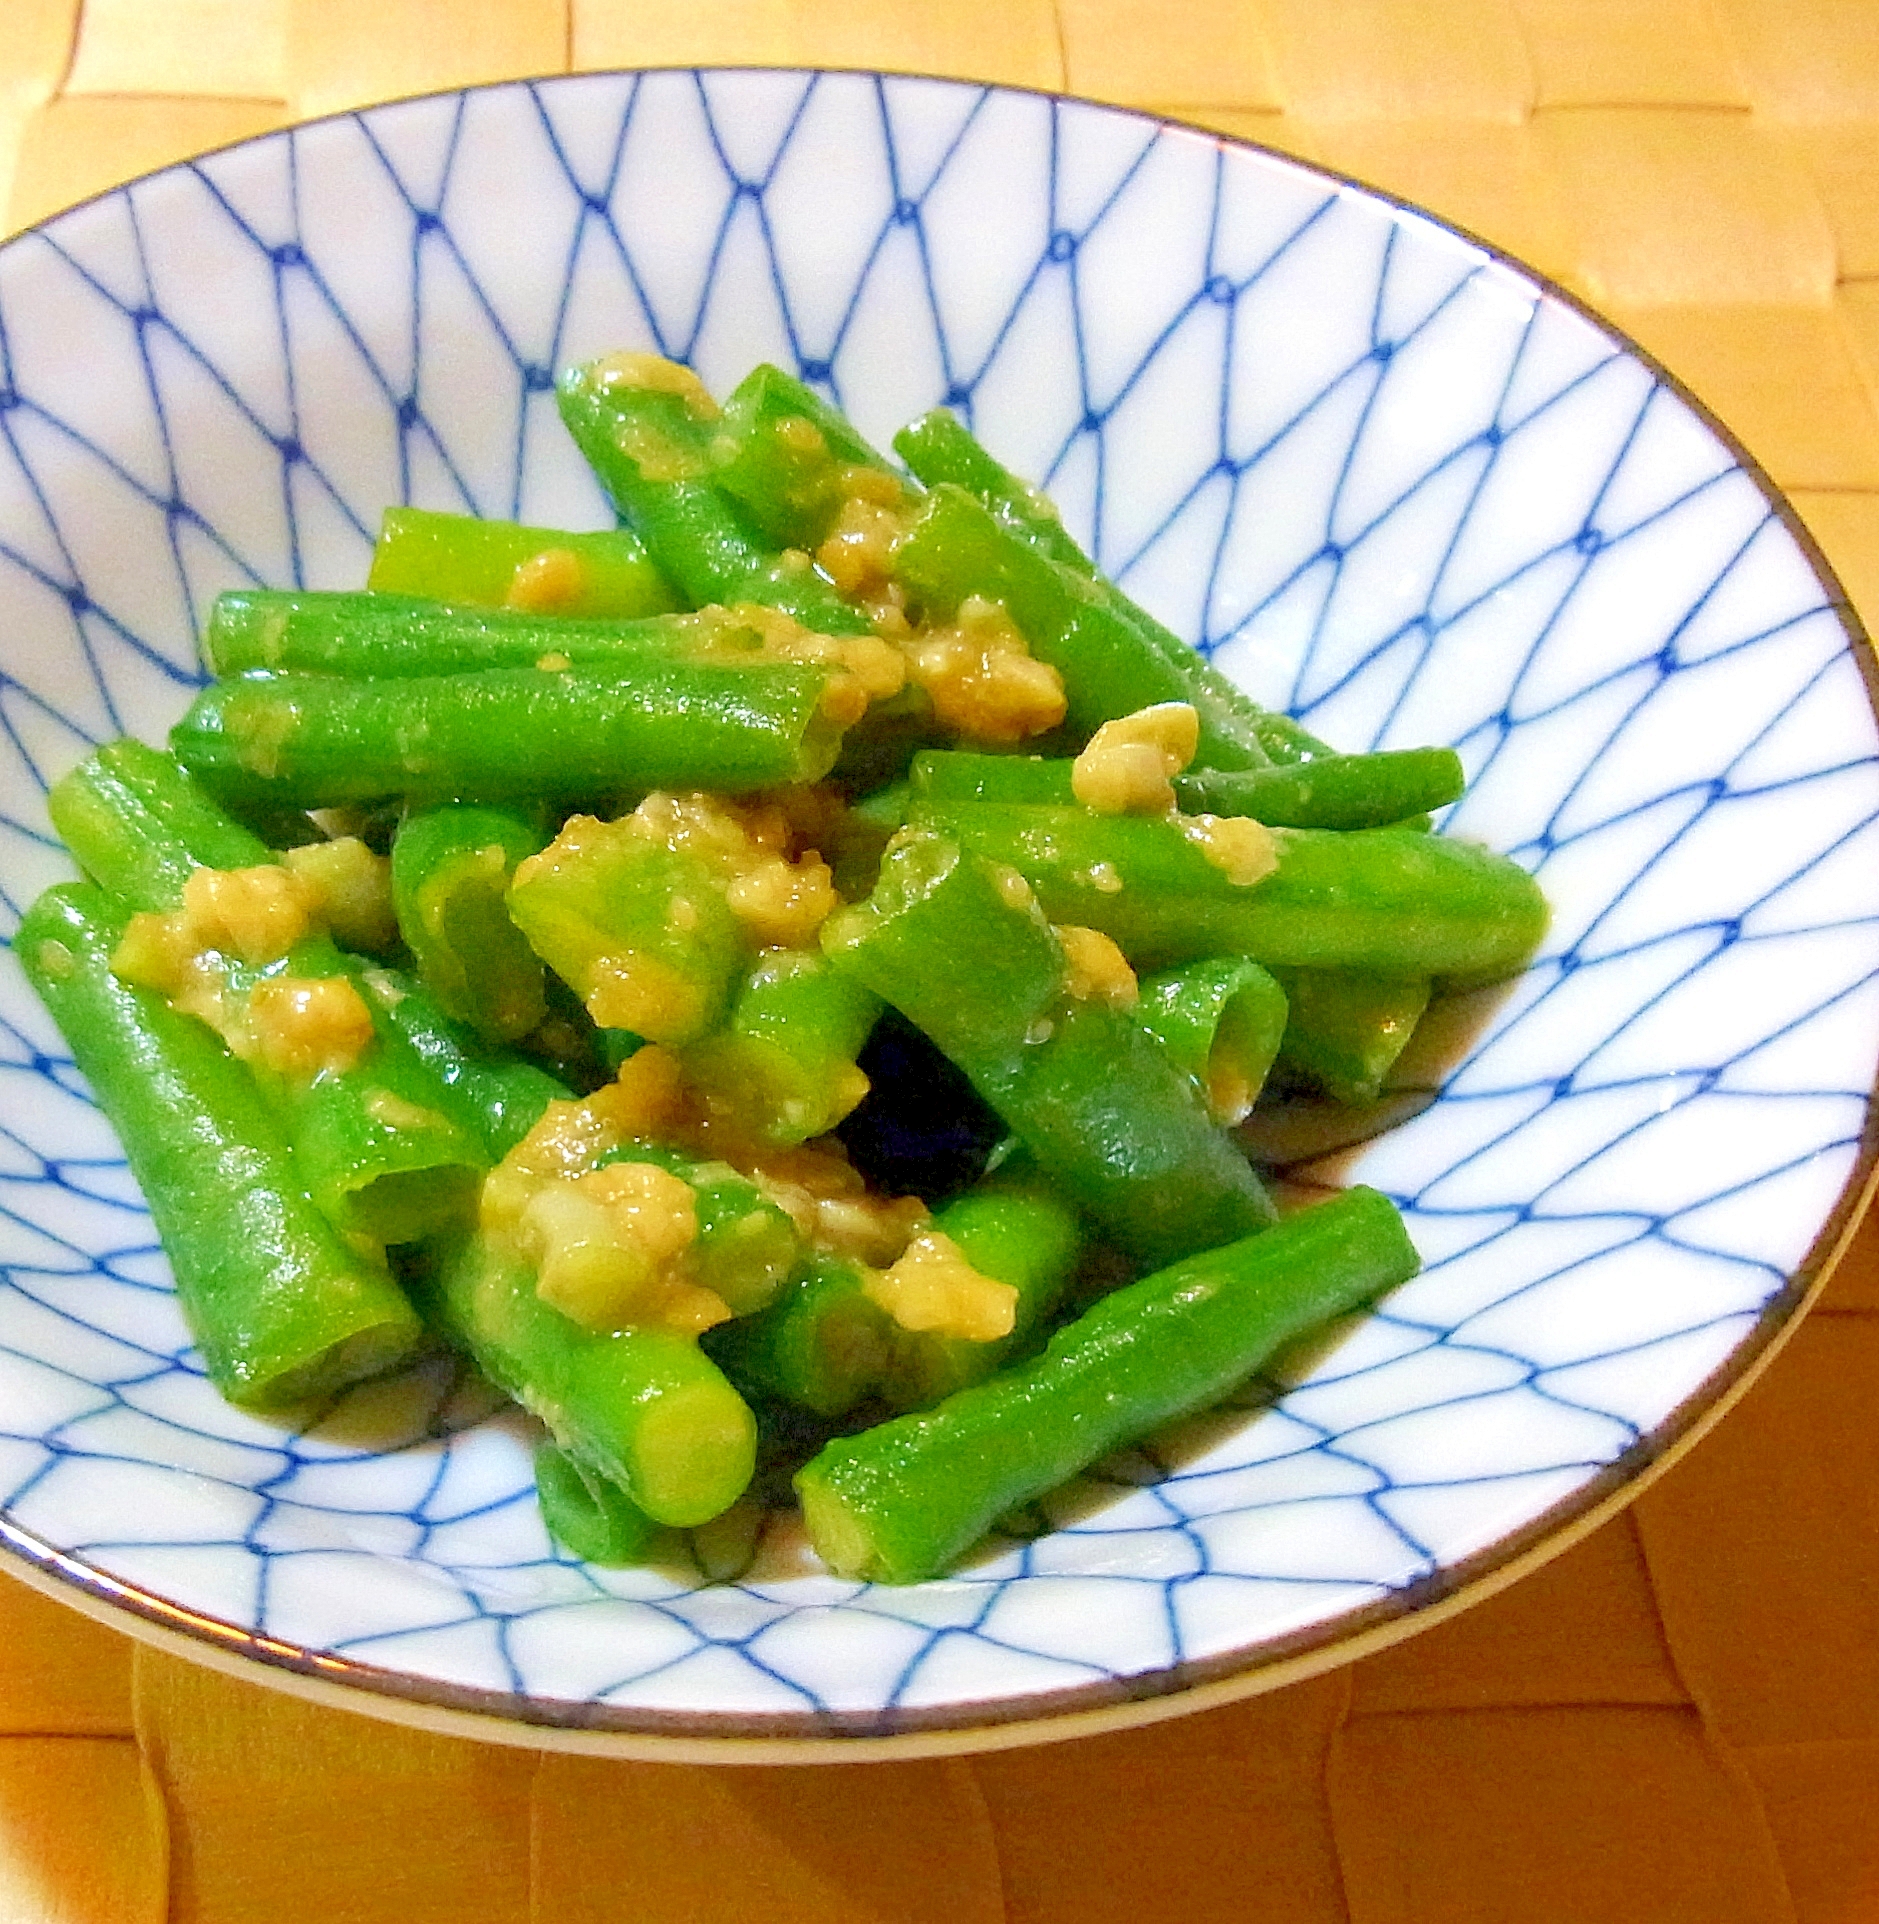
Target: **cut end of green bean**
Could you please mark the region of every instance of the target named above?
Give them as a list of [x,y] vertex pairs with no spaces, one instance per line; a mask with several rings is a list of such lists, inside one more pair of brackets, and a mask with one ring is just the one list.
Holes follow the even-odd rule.
[[516,865],[541,849],[544,839],[530,820],[514,812],[457,805],[409,814],[398,829],[391,860],[393,902],[399,928],[417,964],[419,976],[451,1017],[471,1025],[486,1043],[513,1042],[537,1028],[546,1012],[542,964],[508,914],[506,898]]
[[345,1190],[339,1211],[345,1231],[367,1242],[390,1247],[416,1242],[444,1232],[473,1214],[482,1171],[479,1165],[459,1164],[377,1174]]
[[1395,1063],[1407,1046],[1429,1003],[1432,986],[1426,977],[1407,978],[1378,974],[1301,970],[1284,974],[1289,1014],[1278,1060],[1287,1071],[1310,1082],[1339,1104],[1356,1107],[1376,1102]]
[[354,1385],[370,1381],[410,1362],[417,1347],[417,1333],[412,1319],[395,1312],[378,1325],[354,1331],[314,1359],[276,1373],[270,1373],[246,1383],[217,1385],[232,1403],[258,1409],[278,1409],[325,1400]]
[[[711,1520],[741,1494],[755,1468],[756,1426],[753,1414],[727,1383],[706,1379],[673,1387],[644,1409],[632,1445],[632,1493],[647,1514],[663,1522],[685,1528]],[[733,1483],[737,1486],[727,1499],[725,1489]]]
[[1164,1044],[1174,1062],[1204,1091],[1213,1120],[1228,1127],[1241,1122],[1251,1110],[1278,1055],[1286,1027],[1288,1008],[1285,991],[1270,973],[1245,957],[1218,957],[1142,978],[1136,1018]]
[[544,1523],[552,1539],[581,1560],[603,1567],[627,1567],[644,1562],[659,1540],[662,1529],[619,1490],[551,1441],[538,1445],[533,1458],[535,1485]]

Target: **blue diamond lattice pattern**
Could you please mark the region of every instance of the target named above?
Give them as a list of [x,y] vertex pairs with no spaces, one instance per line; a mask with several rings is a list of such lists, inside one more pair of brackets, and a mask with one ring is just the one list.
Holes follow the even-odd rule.
[[946,82],[784,73],[652,73],[505,86],[374,109],[250,143],[114,192],[0,249],[0,897],[6,921],[65,867],[43,811],[45,784],[101,738],[161,734],[195,685],[198,622],[225,586],[359,581],[381,507],[406,501],[578,527],[604,524],[604,502],[554,421],[552,371],[573,357],[638,345],[691,361],[720,389],[760,357],[797,368],[878,437],[936,402],[957,407],[1011,465],[1045,480],[1109,569],[1247,686],[1347,747],[1452,741],[1474,780],[1444,832],[1482,836],[1536,869],[1556,909],[1543,959],[1477,1021],[1446,1083],[1400,1099],[1401,1124],[1340,1164],[1398,1197],[1428,1262],[1422,1278],[1217,1412],[1099,1468],[946,1581],[895,1592],[820,1574],[788,1516],[736,1513],[639,1572],[586,1569],[549,1546],[527,1488],[528,1425],[437,1364],[285,1425],[225,1409],[206,1388],[117,1146],[10,961],[1,989],[0,1490],[15,1547],[85,1566],[221,1622],[440,1687],[608,1711],[651,1728],[670,1713],[885,1729],[1066,1691],[1159,1687],[1435,1594],[1450,1573],[1568,1512],[1653,1448],[1793,1303],[1792,1277],[1858,1172],[1879,1037],[1879,785],[1871,705],[1835,600],[1758,478],[1648,364],[1558,298],[1424,218],[1279,159],[1116,111]]

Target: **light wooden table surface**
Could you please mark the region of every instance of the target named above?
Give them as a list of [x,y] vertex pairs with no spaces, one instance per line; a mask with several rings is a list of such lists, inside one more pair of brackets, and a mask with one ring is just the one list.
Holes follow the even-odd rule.
[[[1879,1243],[1865,1233],[1785,1352],[1719,1431],[1613,1524],[1495,1601],[1355,1667],[1241,1706],[1108,1738],[971,1760],[826,1771],[637,1767],[482,1748],[317,1710],[145,1651],[10,1583],[0,1583],[0,1920],[395,1920],[764,1919],[766,1924],[1105,1920],[1569,1924],[1865,1924],[1879,1913]],[[1739,432],[1804,514],[1871,625],[1879,612],[1879,15],[1873,0],[1191,0],[1179,9],[1124,0],[716,0],[0,0],[0,228],[9,231],[136,172],[244,135],[398,94],[537,72],[680,63],[879,65],[1059,88],[1158,110],[1343,168],[1463,224],[1585,295],[1686,379]]]

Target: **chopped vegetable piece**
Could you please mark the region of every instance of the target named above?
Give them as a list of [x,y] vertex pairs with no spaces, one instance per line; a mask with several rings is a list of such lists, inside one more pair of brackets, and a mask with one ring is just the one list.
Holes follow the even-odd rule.
[[514,607],[566,616],[646,617],[677,608],[677,597],[630,529],[570,533],[408,507],[385,510],[367,584],[372,592],[430,597],[461,604]]
[[831,766],[852,709],[824,707],[838,674],[824,667],[787,665],[720,666],[660,659],[629,681],[597,668],[513,669],[379,681],[310,674],[251,673],[207,686],[171,735],[176,756],[218,797],[324,807],[400,795],[417,800],[593,802],[663,786],[740,791],[818,779]]
[[937,1575],[981,1538],[1004,1512],[1055,1487],[1109,1451],[1226,1394],[1285,1341],[1409,1279],[1420,1264],[1394,1207],[1374,1189],[1354,1188],[1259,1235],[1189,1257],[1111,1294],[1057,1334],[1036,1363],[954,1395],[930,1411],[901,1417],[827,1445],[796,1477],[812,1542],[832,1571],[853,1578],[912,1584]]
[[418,1346],[420,1323],[379,1259],[342,1240],[306,1193],[284,1136],[249,1074],[205,1025],[171,1008],[159,995],[121,982],[109,966],[126,916],[96,887],[68,884],[42,894],[23,920],[13,945],[27,976],[65,1034],[77,1063],[116,1129],[171,1263],[183,1311],[217,1389],[236,1404],[266,1406],[322,1396],[397,1365]]
[[443,1245],[434,1286],[441,1315],[488,1376],[545,1422],[558,1444],[592,1472],[614,1484],[647,1516],[660,1523],[689,1527],[721,1512],[743,1492],[755,1464],[755,1423],[747,1406],[690,1336],[662,1328],[636,1327],[604,1334],[584,1330],[536,1295],[534,1271],[483,1235],[465,1235]]
[[1409,1041],[1430,1000],[1431,986],[1426,977],[1311,970],[1286,970],[1280,976],[1290,1009],[1278,1059],[1284,1068],[1316,1085],[1335,1102],[1355,1106],[1377,1101],[1392,1067]]
[[1271,1203],[1247,1162],[1210,1122],[1198,1091],[1132,1017],[1099,1003],[1067,999],[1063,951],[1020,877],[969,856],[943,837],[912,832],[889,849],[873,896],[832,919],[823,935],[825,951],[928,1034],[1064,1189],[1127,1249],[1146,1261],[1159,1262],[1250,1233],[1273,1220]]
[[1288,1019],[1287,994],[1273,975],[1245,957],[1211,957],[1142,980],[1136,1018],[1165,1045],[1172,1059],[1204,1091],[1211,1116],[1222,1125],[1237,1124],[1249,1113],[1280,1050]]
[[1339,832],[1285,829],[1268,831],[1275,858],[1269,872],[1241,881],[1222,829],[1244,817],[1098,817],[1083,810],[966,803],[922,803],[913,820],[1021,873],[1053,921],[1098,928],[1111,935],[1138,966],[1155,968],[1215,954],[1245,954],[1270,967],[1330,968],[1492,979],[1524,967],[1545,931],[1548,910],[1538,887],[1516,863],[1472,843],[1398,829]]
[[533,1471],[543,1519],[551,1538],[582,1560],[603,1567],[622,1567],[642,1562],[656,1541],[660,1528],[621,1491],[554,1442],[543,1442],[534,1450]]
[[542,964],[508,913],[506,898],[517,864],[540,851],[546,841],[531,818],[513,811],[467,805],[448,805],[407,815],[396,834],[391,859],[393,898],[399,928],[411,950],[419,976],[450,1016],[471,1026],[487,1044],[514,1041],[539,1026],[546,1012]]

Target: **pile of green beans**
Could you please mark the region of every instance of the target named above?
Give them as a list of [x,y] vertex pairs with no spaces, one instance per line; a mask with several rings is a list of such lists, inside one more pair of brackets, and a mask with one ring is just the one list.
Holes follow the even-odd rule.
[[[1376,1104],[1433,995],[1519,971],[1545,932],[1546,904],[1514,862],[1430,830],[1464,782],[1447,747],[1345,755],[1249,699],[1098,572],[1045,500],[942,411],[908,426],[883,456],[823,397],[775,367],[758,367],[720,407],[685,368],[620,354],[563,373],[561,416],[619,514],[618,528],[581,535],[402,507],[388,511],[365,592],[249,589],[222,595],[205,625],[209,680],[162,749],[111,742],[54,786],[50,813],[88,880],[49,889],[24,917],[14,948],[127,1146],[206,1369],[226,1397],[262,1409],[328,1399],[445,1336],[542,1423],[535,1476],[548,1529],[572,1554],[606,1563],[683,1557],[679,1538],[792,1471],[814,1547],[840,1576],[917,1583],[953,1567],[1011,1510],[1240,1384],[1281,1344],[1407,1280],[1419,1259],[1391,1202],[1361,1187],[1304,1210],[1280,1207],[1235,1128],[1261,1100]],[[584,1312],[513,1224],[545,1198],[569,1222],[601,1195],[689,1197],[667,1283],[691,1308]],[[1017,744],[944,725],[924,642],[979,632],[986,604],[1063,689],[1062,721]],[[1078,760],[1099,731],[1169,704],[1199,745],[1159,802],[1093,808]],[[269,1051],[248,1018],[287,991],[351,1011],[351,1053],[302,1071]],[[223,884],[315,904],[271,947],[246,951],[240,924],[189,920]],[[700,821],[754,826],[735,876]],[[862,1176],[912,1168],[914,1200],[862,1193]],[[148,955],[187,943],[172,987]],[[1224,859],[1218,817],[1259,860]],[[767,910],[738,894],[764,861]]]

